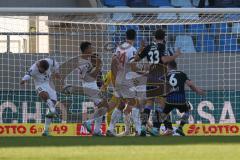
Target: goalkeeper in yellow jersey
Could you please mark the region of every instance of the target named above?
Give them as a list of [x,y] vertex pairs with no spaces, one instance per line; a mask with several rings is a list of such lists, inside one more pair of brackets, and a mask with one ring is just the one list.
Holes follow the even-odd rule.
[[[116,97],[113,94],[112,96],[108,103],[109,107],[108,105],[109,108],[107,114],[107,123],[109,127],[110,124],[111,116],[114,108],[117,106],[119,106],[120,102],[120,99]],[[103,78],[103,84],[101,88],[102,91],[105,92],[107,91],[108,87],[112,85],[113,87],[115,79],[114,78],[111,71],[108,71],[104,77]]]

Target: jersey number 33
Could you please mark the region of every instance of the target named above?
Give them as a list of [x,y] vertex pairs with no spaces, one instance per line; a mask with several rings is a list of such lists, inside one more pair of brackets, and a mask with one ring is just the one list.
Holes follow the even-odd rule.
[[159,51],[157,50],[152,50],[148,52],[149,58],[151,64],[158,64],[160,60],[159,53]]

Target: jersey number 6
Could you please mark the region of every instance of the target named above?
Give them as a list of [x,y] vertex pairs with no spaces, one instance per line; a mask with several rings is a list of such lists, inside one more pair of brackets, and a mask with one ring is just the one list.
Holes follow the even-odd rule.
[[175,74],[172,74],[170,77],[169,82],[172,87],[175,87],[177,84],[177,79],[175,78]]

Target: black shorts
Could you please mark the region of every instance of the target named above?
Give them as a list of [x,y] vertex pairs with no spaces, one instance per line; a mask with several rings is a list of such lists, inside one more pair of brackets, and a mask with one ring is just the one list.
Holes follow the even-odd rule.
[[147,97],[151,98],[159,96],[163,96],[167,92],[166,89],[166,72],[167,74],[166,66],[161,64],[156,64],[158,65],[151,65],[150,67],[149,74],[147,76],[146,93]]
[[146,85],[146,91],[149,91],[154,90],[158,88],[159,87],[155,85],[155,86],[150,85]]
[[188,102],[185,102],[185,104],[171,104],[166,102],[166,104],[163,110],[163,113],[168,114],[174,109],[175,109],[175,108],[179,110],[180,113],[187,112],[190,110],[190,106]]

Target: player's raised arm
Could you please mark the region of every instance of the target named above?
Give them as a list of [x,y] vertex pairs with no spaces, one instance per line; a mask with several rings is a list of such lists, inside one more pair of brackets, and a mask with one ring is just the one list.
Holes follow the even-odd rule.
[[140,50],[139,48],[139,50],[135,56],[134,55],[134,60],[135,62],[139,62],[141,60],[146,57],[149,51],[149,46],[142,48],[142,46]]
[[54,59],[49,58],[45,58],[45,59],[48,63],[51,69],[52,75],[54,78],[60,79],[60,67],[58,62]]
[[34,66],[33,64],[27,72],[22,79],[20,83],[22,85],[26,84],[26,82],[30,80],[34,72]]
[[99,59],[98,55],[93,54],[95,55],[91,56],[91,62],[95,67],[90,73],[91,76],[95,78],[96,78],[98,74],[101,70],[102,66],[102,62],[100,58]]
[[203,90],[194,84],[191,80],[187,80],[186,83],[191,89],[193,91],[200,95],[205,95],[205,94],[204,90]]
[[137,62],[144,58],[144,56],[145,58],[148,52],[149,47],[147,47],[146,48],[145,43],[142,39],[141,44],[141,45],[138,51],[137,52],[137,53],[134,57],[134,61]]
[[53,69],[54,77],[58,79],[60,79],[60,68],[59,70],[60,66],[59,63],[55,60],[53,58],[52,62],[53,60]]
[[135,57],[136,53],[137,52],[135,48],[134,47],[134,51],[133,49],[132,55],[130,59],[131,71],[136,72],[140,71],[140,70],[137,66],[135,61]]
[[162,56],[161,59],[164,64],[174,61],[177,57],[181,55],[181,52],[179,47],[176,52],[173,56]]

